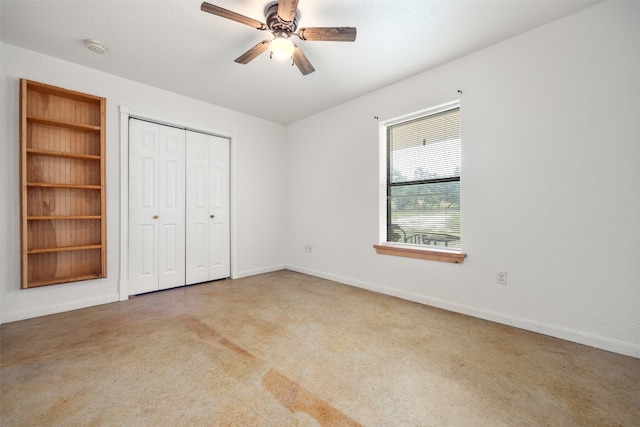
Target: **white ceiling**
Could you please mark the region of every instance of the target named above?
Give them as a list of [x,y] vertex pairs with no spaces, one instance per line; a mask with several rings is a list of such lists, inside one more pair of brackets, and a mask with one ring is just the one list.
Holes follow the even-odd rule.
[[[260,41],[267,38],[268,34],[220,17],[200,11],[201,0],[44,0],[0,0],[0,40],[4,42],[272,121],[287,124],[532,29],[590,6],[598,1],[567,0],[299,0],[299,28],[319,26],[357,26],[357,38],[355,43],[296,41],[317,71],[304,77],[295,66],[269,59],[267,52],[246,65],[237,64],[233,60]],[[264,9],[270,0],[208,0],[213,4],[264,22]],[[99,55],[88,50],[81,41],[86,38],[98,40],[108,46],[107,54]]]

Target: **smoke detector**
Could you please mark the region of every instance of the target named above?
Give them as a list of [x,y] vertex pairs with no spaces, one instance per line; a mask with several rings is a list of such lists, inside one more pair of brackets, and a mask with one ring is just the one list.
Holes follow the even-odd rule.
[[86,39],[83,41],[86,47],[95,53],[99,54],[103,54],[106,52],[107,48],[101,43],[95,40],[90,39]]

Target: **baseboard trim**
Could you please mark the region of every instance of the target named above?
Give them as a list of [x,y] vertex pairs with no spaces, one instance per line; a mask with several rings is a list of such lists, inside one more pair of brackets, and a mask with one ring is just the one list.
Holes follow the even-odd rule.
[[284,265],[275,265],[277,266],[272,266],[256,269],[243,271],[239,271],[236,278],[234,279],[238,279],[242,278],[256,275],[261,274],[273,272],[288,268]]
[[68,303],[56,305],[52,305],[45,307],[36,309],[13,312],[4,312],[2,315],[2,320],[3,324],[22,320],[44,316],[66,312],[100,305],[114,302],[118,302],[120,298],[118,293],[114,293],[102,297],[79,300]]
[[580,344],[640,359],[640,345],[632,343],[553,325],[538,322],[523,318],[516,317],[459,304],[453,302],[402,291],[396,289],[375,285],[367,282],[292,265],[287,265],[286,269],[360,288],[383,294],[400,298],[430,306],[522,329]]

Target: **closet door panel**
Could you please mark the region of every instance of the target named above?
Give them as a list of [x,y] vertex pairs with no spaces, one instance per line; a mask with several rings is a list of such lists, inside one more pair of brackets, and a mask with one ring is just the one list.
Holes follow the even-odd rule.
[[192,266],[195,273],[201,273],[200,278],[205,281],[208,280],[208,273],[207,269],[208,265],[208,255],[209,253],[207,245],[207,223],[199,223],[193,225],[194,234],[190,242]]
[[187,131],[187,188],[186,192],[187,196],[186,205],[187,217],[186,224],[186,239],[187,243],[186,250],[186,283],[191,284],[209,281],[209,264],[208,260],[210,255],[208,241],[210,216],[208,206],[209,200],[208,195],[211,190],[209,164],[210,146],[207,135]]
[[159,234],[159,274],[158,289],[164,289],[185,285],[185,145],[185,135],[184,130],[166,126],[158,125],[160,130],[160,145],[159,154],[161,167],[158,178],[159,186],[159,208],[158,212]]
[[[227,252],[224,246],[225,236],[225,232],[223,224],[219,223],[211,224],[210,249],[211,255],[209,259],[209,264],[210,276],[213,281],[216,275],[221,273],[216,273],[216,270],[224,269],[227,264]],[[223,275],[217,278],[227,277],[229,276],[222,273]]]
[[230,277],[230,213],[229,176],[230,154],[230,139],[210,135],[209,140],[211,149],[210,166],[212,191],[209,192],[209,201],[210,211],[213,216],[210,220],[210,234],[209,238],[211,255],[209,259],[209,280],[213,280]]
[[139,266],[139,272],[138,277],[143,278],[153,278],[154,285],[151,289],[155,288],[156,268],[157,270],[156,253],[157,242],[156,235],[156,228],[154,224],[142,225],[139,227],[141,238],[140,250],[141,250],[141,262]]
[[130,289],[131,293],[135,294],[153,291],[158,289],[158,221],[154,217],[158,211],[158,190],[157,179],[159,163],[159,129],[157,125],[137,120],[130,120],[130,148],[129,181],[129,250],[130,258],[129,267]]

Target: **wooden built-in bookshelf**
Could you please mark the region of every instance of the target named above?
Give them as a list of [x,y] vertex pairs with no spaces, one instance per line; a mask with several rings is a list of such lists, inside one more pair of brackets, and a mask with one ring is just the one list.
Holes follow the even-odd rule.
[[106,277],[106,200],[105,177],[105,115],[106,99],[22,79],[20,85],[21,203],[21,288],[27,288]]

